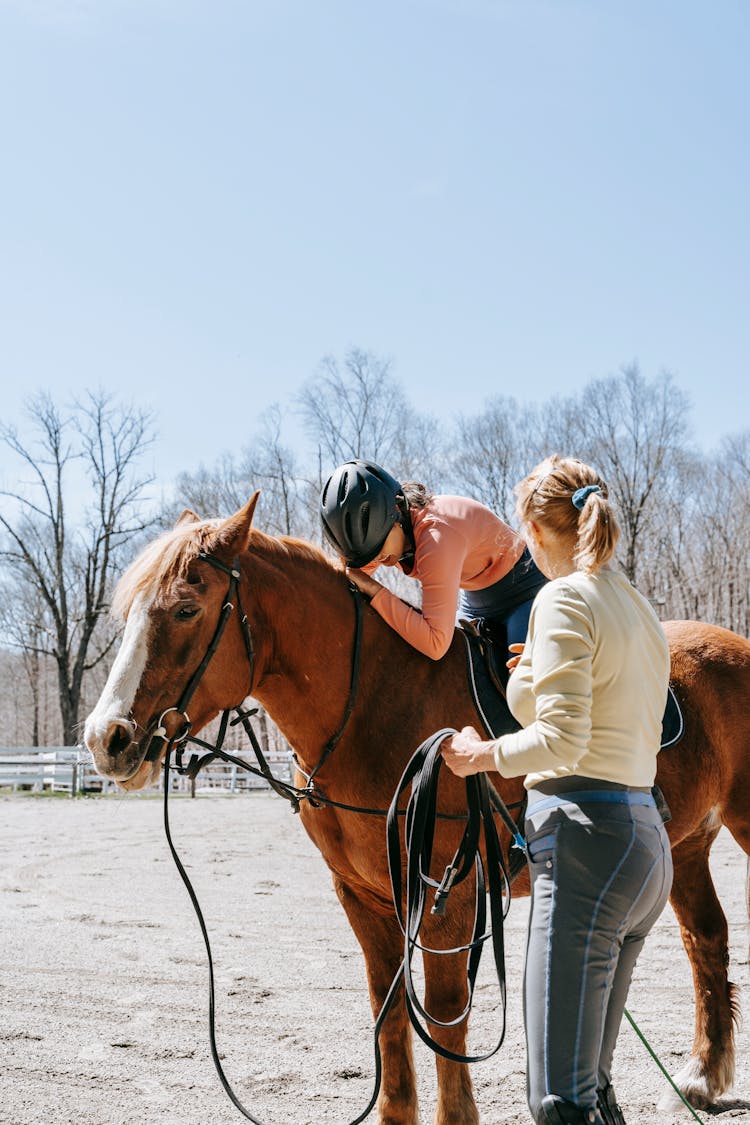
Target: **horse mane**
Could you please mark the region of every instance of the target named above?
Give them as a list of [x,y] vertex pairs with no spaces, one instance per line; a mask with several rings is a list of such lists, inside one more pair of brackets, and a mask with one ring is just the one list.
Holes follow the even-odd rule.
[[[113,616],[125,619],[137,597],[142,596],[148,601],[155,600],[161,590],[187,575],[189,567],[202,551],[211,552],[217,544],[217,534],[225,521],[220,519],[209,519],[179,525],[165,532],[146,546],[125,571],[118,582],[113,595],[111,610]],[[251,533],[251,546],[262,550],[263,554],[270,559],[298,557],[323,566],[329,570],[340,573],[339,568],[320,549],[310,542],[289,536],[272,537],[254,528]]]

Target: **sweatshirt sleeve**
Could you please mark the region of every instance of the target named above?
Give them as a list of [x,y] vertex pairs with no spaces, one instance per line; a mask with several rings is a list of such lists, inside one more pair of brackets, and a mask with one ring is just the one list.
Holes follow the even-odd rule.
[[461,533],[443,521],[437,520],[424,524],[421,529],[417,549],[415,577],[419,579],[422,589],[422,611],[416,610],[384,588],[372,597],[371,605],[396,632],[416,649],[434,660],[441,658],[447,652],[453,638],[463,562],[466,554],[466,543]]
[[506,778],[567,767],[572,771],[588,747],[591,734],[592,662],[594,643],[594,623],[590,609],[578,591],[560,580],[545,587],[537,597],[530,626],[530,656],[524,653],[524,659],[530,659],[532,688],[535,705],[535,719],[520,731],[503,736],[495,742],[495,756],[498,772]]

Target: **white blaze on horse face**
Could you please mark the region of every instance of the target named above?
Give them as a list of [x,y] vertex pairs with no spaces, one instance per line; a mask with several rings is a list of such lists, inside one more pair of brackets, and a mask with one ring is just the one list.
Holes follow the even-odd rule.
[[130,712],[147,663],[151,623],[149,615],[152,600],[139,595],[134,601],[129,612],[120,647],[103,691],[94,709],[87,718],[84,730],[84,742],[92,752],[106,751],[109,734],[115,724],[133,727]]

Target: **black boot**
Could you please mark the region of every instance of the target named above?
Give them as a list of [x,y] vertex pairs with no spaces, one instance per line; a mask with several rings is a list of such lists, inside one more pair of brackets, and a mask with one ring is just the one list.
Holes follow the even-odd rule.
[[555,1095],[547,1095],[542,1100],[540,1109],[542,1114],[537,1120],[537,1125],[605,1125],[598,1111],[592,1108],[585,1109]]
[[604,1125],[626,1125],[625,1119],[619,1106],[611,1083],[608,1083],[605,1087],[597,1090],[597,1103]]

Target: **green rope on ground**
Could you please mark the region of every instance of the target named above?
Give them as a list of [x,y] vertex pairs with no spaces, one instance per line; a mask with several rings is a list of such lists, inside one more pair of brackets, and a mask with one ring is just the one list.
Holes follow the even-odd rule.
[[676,1093],[695,1119],[702,1125],[706,1125],[702,1118],[698,1115],[693,1107],[687,1100],[677,1086],[656,1054],[627,1009],[625,1008],[624,1013],[634,1030],[665,1077]]

